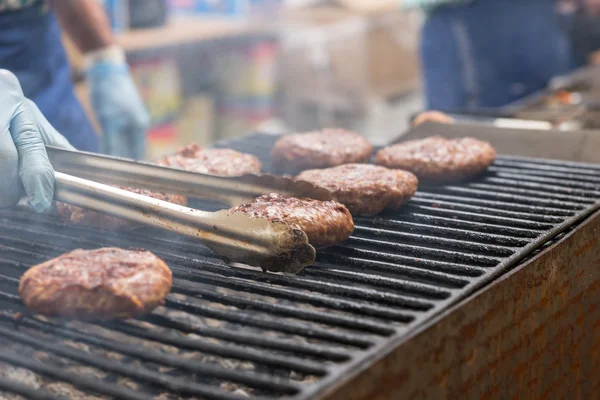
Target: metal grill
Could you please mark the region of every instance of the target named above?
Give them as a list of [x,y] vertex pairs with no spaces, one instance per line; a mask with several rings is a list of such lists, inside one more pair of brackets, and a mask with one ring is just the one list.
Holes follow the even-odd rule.
[[[499,157],[486,175],[466,184],[421,188],[413,200],[399,212],[383,214],[376,218],[356,217],[356,232],[346,243],[319,252],[316,264],[294,277],[226,265],[209,250],[190,239],[148,229],[117,233],[65,224],[53,215],[39,216],[20,209],[0,211],[0,347],[0,397],[20,396],[36,399],[84,398],[155,399],[201,399],[278,398],[308,399],[434,315],[478,289],[600,208],[600,166],[513,157]],[[15,319],[15,313],[27,313],[18,300],[18,278],[28,267],[76,248],[95,248],[104,246],[147,248],[165,260],[173,270],[174,286],[166,304],[142,319],[99,324],[47,319],[37,316]],[[258,154],[269,167],[269,153],[274,137],[257,135],[222,145]],[[215,204],[201,203],[203,209],[215,208]]]
[[[506,115],[520,118],[549,121],[565,130],[597,129],[600,125],[600,114],[598,107],[600,98],[598,89],[600,82],[600,69],[596,66],[586,66],[564,76],[559,77],[552,86],[534,93],[504,107],[502,113]],[[577,92],[583,94],[584,98],[581,103],[573,104],[566,104],[558,101],[557,96],[559,91]]]

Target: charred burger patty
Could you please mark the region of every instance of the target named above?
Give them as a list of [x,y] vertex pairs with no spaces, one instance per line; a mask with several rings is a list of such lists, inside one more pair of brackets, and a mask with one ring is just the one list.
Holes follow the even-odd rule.
[[496,153],[493,147],[486,142],[476,139],[467,137],[458,139],[447,139],[440,136],[435,136],[425,139],[408,141],[387,147],[379,151],[376,156],[375,163],[384,167],[403,169],[413,172],[420,180],[435,183],[457,181],[473,177],[485,171],[495,159]]
[[134,251],[115,248],[103,248],[95,250],[75,250],[31,268],[22,276],[19,287],[19,293],[24,304],[32,311],[51,316],[58,316],[89,320],[105,320],[119,318],[128,318],[147,313],[162,303],[172,287],[172,274],[165,262],[148,251]]
[[221,176],[241,176],[247,174],[259,174],[262,167],[260,160],[255,156],[230,149],[222,148],[203,148],[195,144],[191,144],[181,149],[174,155],[166,157],[157,163],[161,165],[193,172]]
[[366,164],[347,164],[336,167],[324,169],[307,170],[297,176],[296,180],[304,180],[331,191],[335,200],[345,205],[353,215],[376,215],[386,208],[391,209],[398,209],[412,197],[417,189],[418,181],[415,175],[409,172],[400,170],[391,170],[384,167]]
[[277,141],[272,149],[272,167],[279,172],[296,173],[309,168],[325,168],[350,163],[358,163],[368,161],[372,153],[372,145],[364,138],[356,133],[341,129],[325,129],[321,131],[288,135],[282,137]]
[[231,213],[240,212],[254,218],[265,218],[271,221],[283,221],[293,228],[302,230],[306,233],[309,243],[316,248],[321,248],[334,245],[343,242],[352,234],[354,227],[352,216],[345,206],[334,201],[320,201],[307,198],[297,198],[284,196],[277,194],[270,194],[259,197],[248,203],[230,209]]

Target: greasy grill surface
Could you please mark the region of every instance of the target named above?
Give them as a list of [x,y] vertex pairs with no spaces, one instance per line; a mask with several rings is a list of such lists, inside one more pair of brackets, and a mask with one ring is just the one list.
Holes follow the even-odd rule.
[[[0,212],[0,398],[71,399],[166,399],[309,398],[319,389],[332,383],[374,353],[503,272],[599,208],[600,192],[600,166],[507,157],[500,157],[485,175],[469,183],[423,188],[403,210],[373,218],[356,218],[356,233],[344,244],[319,252],[316,264],[297,276],[285,276],[225,265],[211,251],[191,240],[145,228],[123,234],[65,224],[53,216],[39,216],[17,208]],[[174,274],[173,290],[165,305],[143,319],[101,324],[49,320],[33,315],[15,321],[15,314],[24,311],[17,294],[18,278],[28,267],[75,248],[96,248],[102,246],[137,247],[151,250],[169,264]],[[260,156],[268,168],[272,137],[260,135],[225,144]]]

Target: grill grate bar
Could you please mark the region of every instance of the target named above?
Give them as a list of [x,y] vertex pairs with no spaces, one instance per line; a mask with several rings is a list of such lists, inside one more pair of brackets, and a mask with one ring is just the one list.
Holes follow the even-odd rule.
[[349,257],[366,259],[364,261],[382,261],[385,263],[375,264],[369,264],[379,271],[393,272],[397,271],[406,265],[427,270],[440,271],[460,276],[480,276],[485,273],[485,269],[461,264],[432,260],[428,260],[411,257],[379,252],[372,250],[360,249],[344,246],[338,246],[320,254],[319,261],[325,261],[329,263],[337,264],[346,261]]
[[21,302],[20,298],[19,296],[15,294],[9,293],[2,291],[0,291],[0,299],[3,299],[11,303],[15,303],[20,304]]
[[62,396],[59,396],[52,394],[46,390],[35,388],[17,383],[11,380],[6,379],[0,376],[0,391],[4,390],[10,392],[29,398],[40,400],[70,400]]
[[366,240],[374,240],[369,237],[374,237],[378,239],[386,239],[391,240],[391,244],[411,243],[428,244],[450,249],[461,251],[472,252],[486,254],[497,257],[502,257],[509,256],[515,252],[517,248],[498,245],[485,244],[463,240],[441,238],[434,236],[392,231],[387,231],[379,229],[359,226],[355,230],[354,236]]
[[510,187],[486,183],[474,183],[469,184],[469,188],[482,189],[484,194],[494,191],[496,192],[489,197],[502,196],[508,196],[517,199],[524,199],[522,201],[527,201],[533,204],[540,203],[553,204],[567,208],[570,207],[573,209],[581,209],[583,208],[582,204],[593,204],[594,201],[584,197],[554,193],[549,193],[539,190],[524,189],[520,187]]
[[550,229],[553,225],[548,223],[543,223],[522,219],[498,216],[494,216],[486,214],[434,207],[429,206],[415,205],[409,204],[407,208],[422,212],[424,211],[431,215],[437,215],[446,217],[450,216],[456,219],[470,221],[474,221],[481,224],[492,224],[505,227],[515,227],[533,230],[542,231]]
[[[387,324],[373,320],[369,320],[338,314],[333,314],[326,312],[303,309],[285,305],[268,303],[264,301],[252,300],[228,294],[224,295],[195,287],[182,281],[178,281],[178,285],[175,291],[191,296],[197,296],[212,301],[217,301],[224,305],[233,306],[243,310],[251,310],[267,312],[273,315],[278,315],[312,321],[333,326],[343,327],[354,330],[361,331],[365,331],[377,334],[388,335],[392,334],[394,330]],[[409,322],[414,319],[414,315],[397,312],[393,312],[390,310],[388,318],[402,322]],[[385,310],[378,310],[378,313],[386,314]]]
[[265,389],[288,394],[294,394],[299,391],[298,387],[290,381],[267,375],[247,371],[243,372],[229,370],[215,365],[208,366],[202,363],[190,361],[168,354],[129,343],[123,344],[87,333],[83,333],[72,328],[68,329],[61,328],[57,325],[35,319],[28,318],[19,322],[19,326],[24,326],[47,333],[51,333],[62,338],[69,338],[117,352],[149,361],[180,368],[185,369],[211,377],[220,378],[245,384],[252,387]]
[[311,325],[295,323],[286,321],[285,324],[279,320],[276,321],[254,316],[248,313],[233,312],[214,309],[198,304],[191,304],[174,300],[170,300],[166,303],[172,308],[189,312],[193,314],[260,328],[307,337],[308,338],[318,339],[335,343],[354,346],[360,348],[367,348],[373,344],[373,340],[367,335],[336,331]]
[[404,221],[389,219],[375,218],[369,221],[364,217],[356,217],[355,224],[360,229],[371,228],[376,229],[384,234],[388,234],[388,232],[395,234],[401,232],[408,232],[416,234],[437,235],[441,238],[463,238],[473,242],[503,246],[514,247],[522,247],[530,241],[522,236],[533,233],[523,230],[518,231],[521,237],[504,235],[454,228],[449,228],[437,225]]
[[235,400],[239,397],[207,385],[192,382],[155,372],[140,366],[131,366],[92,355],[83,351],[53,342],[35,338],[17,331],[0,326],[0,335],[11,339],[15,342],[22,343],[32,347],[40,349],[86,364],[101,368],[107,371],[113,371],[128,377],[145,382],[152,386],[160,386],[171,391],[178,393],[203,396],[209,399],[222,399]]
[[290,340],[243,334],[225,329],[208,327],[201,325],[189,323],[185,323],[175,320],[163,315],[158,315],[154,313],[143,318],[142,320],[157,326],[171,328],[186,333],[193,333],[199,335],[262,348],[287,352],[327,360],[338,362],[344,362],[349,360],[350,356],[341,348],[327,347],[314,343],[307,344]]
[[126,322],[121,324],[113,323],[107,324],[112,329],[133,336],[172,345],[178,347],[217,355],[223,357],[252,361],[292,370],[312,375],[323,376],[327,373],[323,364],[307,360],[298,359],[298,358],[273,354],[265,354],[259,351],[231,345],[223,346],[206,343],[186,337],[178,336],[171,333],[159,333],[144,329],[137,326],[130,322]]
[[[323,375],[324,373],[322,366],[313,362],[298,358],[289,356],[284,357],[274,354],[269,354],[259,351],[229,344],[226,346],[186,339],[184,342],[180,342],[172,335],[154,332],[146,332],[137,327],[134,336],[146,337],[151,340],[158,341],[167,344],[173,344],[174,340],[180,346],[185,343],[184,347],[223,357],[249,361],[272,366],[286,368],[304,373],[318,375]],[[0,296],[16,304],[21,308],[21,302],[18,295],[11,294],[0,291]],[[131,335],[131,330],[115,325],[111,325],[112,329],[126,333]],[[24,308],[23,312],[28,312]]]
[[468,205],[442,200],[438,200],[432,201],[431,199],[421,198],[416,198],[411,201],[412,204],[441,208],[441,207],[453,210],[478,213],[488,213],[491,215],[503,217],[516,218],[521,220],[538,222],[555,223],[562,222],[563,218],[516,211],[512,210],[506,210],[476,205]]
[[593,172],[585,174],[569,172],[556,172],[556,168],[548,171],[535,169],[530,170],[498,166],[490,166],[487,171],[496,172],[499,174],[507,174],[518,175],[519,179],[523,176],[549,177],[565,179],[568,181],[576,181],[587,182],[600,183],[600,179],[597,175],[597,172]]
[[[15,284],[17,284],[19,283],[19,279],[2,274],[0,274],[0,280],[1,280]],[[1,263],[1,258],[0,261]]]
[[[0,354],[0,360],[35,372],[61,381],[69,383],[76,387],[85,389],[97,393],[101,393],[125,400],[148,400],[148,395],[141,392],[123,388],[97,379],[87,378],[87,377],[63,371],[60,366],[51,364],[46,362],[42,363],[15,353],[9,350],[4,349]],[[237,398],[231,398],[227,400],[234,400]],[[222,395],[221,399],[225,398]]]
[[[338,302],[341,298],[325,296],[318,293],[326,293],[332,295],[337,295],[354,299],[358,298],[373,302],[412,309],[421,309],[429,306],[429,304],[413,297],[384,292],[378,290],[346,285],[335,282],[328,282],[318,279],[307,278],[310,274],[305,272],[293,277],[276,274],[267,274],[257,271],[211,263],[210,274],[195,270],[186,270],[180,269],[180,275],[193,280],[222,286],[234,289],[244,289],[252,288],[262,293],[275,293],[279,296],[292,295],[299,299],[316,304],[324,304],[331,301]],[[287,286],[311,291],[310,296],[304,293],[283,288],[274,287],[273,285]],[[349,273],[341,271],[331,277],[337,280],[344,279]],[[396,287],[401,290],[404,286],[399,281]],[[420,285],[422,291],[427,289],[427,285]],[[207,263],[203,262],[200,267],[205,268]],[[406,288],[414,289],[416,285],[411,285]],[[169,261],[170,257],[164,256],[165,260]]]
[[[229,284],[220,286],[241,290],[253,289],[253,292],[259,295],[272,296],[278,299],[285,299],[337,310],[342,311],[347,311],[370,316],[401,321],[411,320],[411,316],[392,308],[360,303],[355,302],[339,298],[326,297],[316,293],[305,293],[283,288],[279,288],[263,284],[252,284],[249,282],[235,282],[239,285]],[[214,292],[208,290],[193,288],[188,284],[181,280],[177,280],[177,291],[190,295],[199,295],[203,298],[210,299]],[[208,284],[216,282],[207,276],[199,279],[203,279],[203,283]],[[423,304],[422,302],[413,305],[415,306]],[[296,313],[294,317],[300,317]],[[330,319],[327,323],[333,323]],[[423,306],[427,306],[426,302]]]
[[[542,198],[543,192],[519,189],[505,188],[493,185],[477,183],[470,183],[466,187],[452,186],[447,186],[443,189],[452,194],[457,193],[482,199],[488,199],[493,201],[500,200],[514,202],[518,204],[538,206],[558,208],[566,210],[580,210],[585,207],[581,204],[571,200],[579,200],[568,197],[566,202],[564,196],[548,194]],[[582,199],[587,202],[587,199]]]
[[477,265],[494,266],[499,263],[502,257],[484,256],[467,252],[464,250],[460,251],[456,250],[447,250],[440,248],[411,245],[403,243],[396,243],[359,237],[352,237],[345,242],[343,246],[354,246],[361,249],[365,248],[382,249],[382,253],[392,252],[399,255],[410,255],[430,259],[448,260],[453,262]]
[[442,227],[451,228],[458,228],[458,229],[489,234],[522,238],[534,238],[539,236],[539,232],[527,229],[493,224],[483,224],[473,221],[462,220],[450,217],[443,217],[435,215],[430,215],[426,213],[426,209],[424,214],[415,212],[410,215],[417,218],[420,222],[428,224],[437,224]]
[[417,192],[411,201],[418,199],[428,199],[429,201],[440,200],[449,201],[453,203],[464,204],[468,204],[480,206],[490,207],[494,209],[524,212],[529,214],[555,216],[559,216],[566,217],[574,215],[575,211],[570,211],[558,208],[534,206],[513,203],[501,201],[493,201],[454,195],[448,195],[430,192]]
[[[307,270],[294,277],[276,274],[265,274],[241,268],[223,266],[224,271],[222,280],[243,279],[251,279],[255,282],[260,282],[261,286],[257,290],[274,285],[288,286],[311,291],[310,297],[322,298],[319,293],[334,294],[355,299],[359,298],[365,300],[392,306],[405,307],[411,309],[427,309],[431,304],[414,297],[359,287],[311,278],[313,272],[321,269]],[[394,287],[400,291],[404,288],[409,294],[414,291],[418,293],[427,292],[428,287],[426,283],[418,285],[406,282],[396,281]],[[335,271],[328,268],[331,278],[337,281],[346,279],[354,272],[348,271]],[[309,302],[309,297],[300,292],[285,289],[295,295],[300,295]],[[205,274],[193,271],[192,275],[198,275],[199,279],[204,279]],[[332,300],[328,297],[322,297],[328,301],[339,301],[337,297]],[[249,282],[245,280],[239,283],[247,284]]]
[[550,170],[593,174],[598,175],[600,169],[599,165],[586,163],[560,160],[544,159],[536,159],[525,157],[502,155],[497,157],[497,158],[493,165],[511,166],[529,169]]
[[[451,293],[438,290],[434,292],[430,290],[423,291],[423,285],[417,285],[413,282],[420,282],[429,285],[433,288],[438,287],[449,289],[458,289],[467,285],[468,281],[448,274],[399,265],[380,262],[363,260],[356,258],[348,258],[348,265],[358,265],[362,267],[357,271],[324,263],[317,262],[314,266],[319,267],[305,272],[304,276],[324,277],[332,279],[343,279],[352,282],[397,290],[401,288],[406,291],[425,297],[430,297],[435,300],[448,298]],[[375,273],[362,272],[362,270],[372,270],[371,265],[380,265],[394,270],[394,277],[387,276],[380,273]],[[415,309],[426,310],[431,309],[431,303],[423,302],[419,301],[411,306]],[[380,290],[381,296],[387,296],[388,292]],[[401,278],[409,278],[409,282]]]
[[[573,181],[566,181],[555,178],[532,177],[522,176],[517,174],[499,173],[494,177],[489,177],[484,181],[494,183],[510,185],[516,187],[523,187],[536,189],[540,189],[552,193],[566,194],[570,196],[589,198],[596,198],[600,196],[600,192],[598,191],[599,185]],[[560,183],[560,187],[555,185]]]

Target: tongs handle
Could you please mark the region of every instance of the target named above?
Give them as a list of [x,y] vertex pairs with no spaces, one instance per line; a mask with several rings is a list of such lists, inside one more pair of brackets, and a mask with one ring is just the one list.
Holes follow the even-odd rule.
[[58,171],[54,173],[56,178],[55,193],[55,200],[142,224],[154,226],[170,231],[200,239],[209,247],[230,260],[251,265],[255,265],[274,271],[297,272],[314,261],[316,251],[308,244],[306,236],[302,231],[294,230],[282,223],[275,223],[262,219],[250,218],[240,213],[231,214],[226,211],[212,213],[200,211],[73,176]]
[[284,195],[297,196],[305,196],[320,200],[331,200],[331,193],[321,188],[317,188],[307,182],[296,182],[288,178],[281,178],[267,175],[263,176],[247,175],[240,177],[222,177],[192,172],[141,162],[91,153],[62,149],[47,145],[47,151],[51,162],[56,170],[83,178],[104,183],[128,187],[139,187],[154,191],[178,194],[188,197],[206,198],[234,205],[253,199],[264,194],[276,192]]

